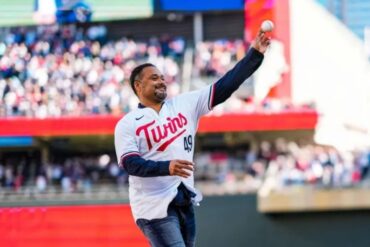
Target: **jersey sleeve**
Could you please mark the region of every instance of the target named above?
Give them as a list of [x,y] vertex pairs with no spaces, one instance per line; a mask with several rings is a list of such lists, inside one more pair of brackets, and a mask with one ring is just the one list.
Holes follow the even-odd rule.
[[131,126],[128,122],[127,119],[122,119],[116,126],[115,130],[115,134],[114,138],[116,154],[118,163],[120,167],[122,167],[125,160],[126,159],[131,156],[140,156],[140,154],[137,142],[135,136],[135,131],[133,131]]
[[214,84],[212,84],[201,89],[186,93],[185,93],[181,103],[187,107],[188,107],[192,114],[197,119],[204,115],[208,113],[212,110],[214,91]]

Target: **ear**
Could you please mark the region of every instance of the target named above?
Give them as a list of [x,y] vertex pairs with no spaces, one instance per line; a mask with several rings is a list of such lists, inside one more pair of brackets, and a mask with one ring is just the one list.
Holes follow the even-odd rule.
[[137,80],[135,80],[134,84],[135,90],[137,93],[138,95],[140,91],[141,93],[141,81]]

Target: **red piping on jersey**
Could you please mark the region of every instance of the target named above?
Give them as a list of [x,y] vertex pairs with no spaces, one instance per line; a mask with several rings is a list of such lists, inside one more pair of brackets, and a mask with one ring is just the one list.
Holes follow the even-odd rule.
[[120,157],[120,162],[119,164],[122,168],[124,164],[124,162],[128,157],[133,156],[140,156],[140,153],[139,152],[131,151],[133,152],[129,152],[124,154]]
[[166,148],[174,141],[183,134],[186,130],[187,129],[182,130],[181,132],[174,136],[170,139],[163,143],[157,150],[158,151],[165,151]]
[[211,87],[209,99],[209,103],[208,107],[210,111],[211,109],[212,111],[214,98],[214,94],[215,88],[214,90],[215,85],[214,83]]

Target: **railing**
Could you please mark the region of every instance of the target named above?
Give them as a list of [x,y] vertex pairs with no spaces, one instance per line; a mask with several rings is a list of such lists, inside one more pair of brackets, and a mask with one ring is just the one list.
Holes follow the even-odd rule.
[[90,190],[63,191],[60,186],[49,186],[46,190],[40,191],[34,186],[28,186],[22,187],[16,190],[12,188],[0,188],[0,207],[9,206],[49,205],[80,204],[85,204],[90,202],[95,203],[101,203],[128,202],[128,186],[104,185],[101,184],[92,186]]

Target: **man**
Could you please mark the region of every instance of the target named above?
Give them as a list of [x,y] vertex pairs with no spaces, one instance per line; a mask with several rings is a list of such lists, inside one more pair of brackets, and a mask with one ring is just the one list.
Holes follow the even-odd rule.
[[140,102],[138,108],[124,116],[118,123],[115,130],[115,147],[120,166],[129,173],[129,191],[130,203],[134,219],[153,247],[173,246],[178,247],[195,247],[195,220],[193,206],[198,204],[203,196],[194,188],[193,163],[194,142],[199,118],[210,111],[215,106],[223,102],[251,75],[255,72],[262,62],[263,55],[270,43],[270,39],[261,30],[251,48],[243,59],[231,70],[215,83],[203,89],[182,94],[170,99],[166,99],[166,84],[162,73],[152,64],[142,64],[134,69],[130,78],[131,85]]

